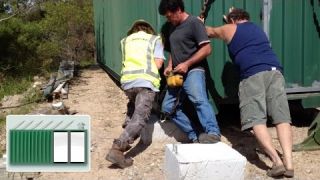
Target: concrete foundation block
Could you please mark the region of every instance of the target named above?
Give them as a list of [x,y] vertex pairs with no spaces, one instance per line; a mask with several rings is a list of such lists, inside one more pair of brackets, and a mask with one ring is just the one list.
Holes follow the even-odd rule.
[[156,115],[152,115],[146,126],[141,132],[141,139],[144,143],[145,144],[151,144],[152,141],[161,141],[170,143],[175,142],[187,142],[189,141],[187,135],[176,126],[171,120],[161,121]]
[[208,180],[212,179],[219,180],[244,180],[244,175],[246,162],[246,158],[226,144],[221,142],[214,144],[167,144],[165,151],[165,164],[164,166],[165,176],[167,180]]

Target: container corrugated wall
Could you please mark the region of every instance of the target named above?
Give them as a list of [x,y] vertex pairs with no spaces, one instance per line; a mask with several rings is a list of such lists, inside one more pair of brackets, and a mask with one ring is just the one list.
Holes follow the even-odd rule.
[[[269,29],[269,33],[272,46],[284,66],[284,72],[287,84],[296,84],[302,86],[309,86],[316,80],[320,80],[320,37],[316,21],[313,14],[316,13],[316,17],[320,22],[320,8],[315,0],[312,7],[313,0],[308,1],[302,0],[273,0],[269,0],[272,4],[270,18]],[[140,19],[144,19],[148,21],[159,31],[165,19],[158,14],[158,5],[161,0],[94,0],[94,6],[95,28],[97,47],[97,60],[110,72],[118,79],[121,68],[121,60],[120,41],[125,35],[134,20]],[[230,65],[230,61],[225,44],[219,40],[212,40],[213,53],[208,59],[211,77],[214,82],[217,92],[222,96],[229,96],[237,93],[229,90],[233,75],[228,74],[228,69]],[[263,7],[263,0],[216,0],[210,10],[206,24],[215,26],[222,25],[222,15],[226,13],[231,6],[242,8],[246,9],[250,14],[251,20],[262,27]],[[201,8],[201,0],[185,0],[186,11],[194,15],[198,15]],[[319,99],[312,99],[313,104],[320,105]]]
[[[281,61],[281,62],[284,67],[284,74],[288,85],[311,86],[316,80],[320,82],[320,28],[318,23],[320,23],[320,5],[317,0],[292,0],[288,1],[282,0],[272,0],[272,7],[270,25],[270,38],[273,48]],[[309,104],[320,105],[320,98],[314,98],[312,99],[308,99]]]
[[48,130],[10,130],[10,138],[9,142],[11,146],[10,151],[10,163],[14,165],[17,164],[48,164],[52,163],[52,159],[53,155],[52,150],[52,131]]
[[97,51],[97,58],[98,62],[102,63],[117,78],[120,73],[122,63],[121,62],[120,40],[124,37],[134,21],[138,19],[144,19],[151,23],[158,30],[160,25],[160,20],[157,11],[158,1],[150,0],[94,0],[94,8],[95,28]]

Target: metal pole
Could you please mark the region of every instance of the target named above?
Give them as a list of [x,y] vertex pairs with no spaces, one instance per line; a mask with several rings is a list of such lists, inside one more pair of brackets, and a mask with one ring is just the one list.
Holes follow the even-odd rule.
[[263,29],[268,37],[269,39],[270,27],[270,18],[272,7],[272,0],[263,0]]

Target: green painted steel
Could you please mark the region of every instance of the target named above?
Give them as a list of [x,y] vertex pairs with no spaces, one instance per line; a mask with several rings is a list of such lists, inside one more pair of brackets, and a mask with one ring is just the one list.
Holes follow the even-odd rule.
[[50,130],[10,130],[10,136],[9,140],[10,146],[10,164],[14,165],[29,164],[29,165],[34,164],[48,164],[52,163],[52,131]]
[[[315,0],[295,0],[291,1],[277,0],[273,0],[272,10],[270,24],[270,38],[273,48],[281,61],[281,62],[284,67],[284,74],[288,86],[296,85],[301,86],[311,86],[316,80],[320,82],[320,27],[316,22],[320,23],[320,5]],[[304,104],[308,106],[320,106],[320,98],[313,98],[311,99],[307,99]]]
[[94,7],[95,29],[97,49],[97,56],[98,62],[102,63],[107,69],[111,71],[118,80],[121,68],[121,62],[120,41],[126,34],[128,30],[134,21],[138,19],[144,19],[151,23],[153,27],[159,29],[160,23],[157,22],[160,21],[157,11],[158,1],[142,0],[94,0]]
[[[316,0],[304,1],[306,0],[273,0],[269,26],[270,26],[270,38],[272,46],[284,66],[284,74],[288,85],[311,86],[316,80],[320,81],[320,28],[316,21],[320,22],[320,7]],[[150,22],[158,32],[165,21],[163,17],[159,15],[157,10],[160,0],[93,0],[94,4],[95,31],[96,35],[97,53],[97,61],[105,67],[118,81],[121,68],[121,61],[120,40],[125,36],[127,31],[133,22],[138,19],[144,19]],[[208,58],[210,73],[216,92],[223,98],[228,97],[232,98],[237,96],[237,81],[235,80],[237,76],[234,72],[234,68],[227,53],[226,45],[221,40],[212,40],[213,53]],[[213,5],[209,13],[206,24],[215,26],[222,25],[222,15],[228,12],[229,7],[233,6],[246,9],[250,14],[251,20],[262,27],[263,22],[262,18],[263,0],[216,0]],[[199,15],[203,0],[185,0],[186,11],[194,15]],[[312,106],[320,106],[320,100],[316,98],[311,98]],[[214,96],[212,86],[208,91]],[[212,98],[216,100],[220,98]]]

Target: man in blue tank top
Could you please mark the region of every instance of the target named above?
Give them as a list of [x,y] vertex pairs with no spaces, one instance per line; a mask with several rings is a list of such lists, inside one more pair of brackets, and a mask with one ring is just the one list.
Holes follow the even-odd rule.
[[[207,32],[209,37],[222,39],[227,44],[229,53],[232,60],[239,68],[241,81],[239,85],[239,94],[242,130],[253,130],[255,137],[273,162],[273,166],[267,173],[267,175],[273,177],[279,176],[294,177],[292,158],[292,138],[291,121],[287,98],[284,88],[285,84],[282,72],[282,68],[277,57],[270,46],[270,43],[266,35],[261,28],[249,21],[249,15],[245,10],[231,8],[229,13],[225,18],[226,24],[219,27],[207,27]],[[267,115],[272,116],[272,122],[276,127],[278,136],[283,152],[283,159],[280,158],[272,143],[272,140],[266,125]]]
[[[168,64],[164,71],[165,76],[168,76],[170,72],[176,73],[182,75],[184,78],[184,82],[181,88],[173,88],[169,87],[162,104],[162,111],[167,114],[169,114],[176,125],[187,134],[190,141],[204,143],[215,143],[220,141],[220,130],[213,109],[208,100],[205,81],[205,70],[204,65],[206,58],[211,52],[210,40],[208,38],[204,24],[200,20],[184,11],[184,2],[181,0],[161,0],[159,7],[159,13],[167,18],[168,21],[173,27],[169,37],[170,53]],[[205,132],[199,136],[191,124],[189,119],[182,110],[182,106],[187,96],[196,110],[196,111],[201,124]]]

